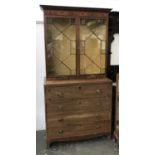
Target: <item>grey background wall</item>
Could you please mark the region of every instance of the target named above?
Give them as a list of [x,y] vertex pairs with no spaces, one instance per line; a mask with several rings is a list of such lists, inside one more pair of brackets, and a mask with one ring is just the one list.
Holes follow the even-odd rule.
[[[113,8],[114,11],[119,11],[118,2],[118,0],[98,0],[98,2],[95,2],[91,3],[90,0],[86,0],[83,2],[82,0],[78,0],[78,1],[73,3],[72,0],[60,0],[62,1],[57,0],[53,0],[52,2],[47,0],[41,1],[42,0],[38,0],[38,2],[36,5],[36,130],[44,130],[45,128],[45,115],[44,110],[45,112],[44,101],[44,91],[43,87],[45,75],[45,58],[44,39],[44,34],[43,19],[43,15],[42,11],[39,6],[40,4],[49,5],[55,5],[72,6],[91,7],[98,7],[109,8]],[[118,34],[114,34],[114,38],[115,38],[111,46],[111,53],[112,51],[111,60],[111,65],[118,65],[119,63],[119,52],[118,54],[119,46],[119,36]]]

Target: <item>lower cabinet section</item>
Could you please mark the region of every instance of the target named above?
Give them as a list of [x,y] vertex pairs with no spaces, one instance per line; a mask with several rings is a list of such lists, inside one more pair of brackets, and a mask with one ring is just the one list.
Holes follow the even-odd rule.
[[45,81],[45,98],[46,120],[46,133],[47,143],[58,141],[75,140],[88,138],[95,137],[101,135],[111,134],[111,113],[112,91],[112,81],[108,79],[104,79],[100,80],[95,79],[95,80],[85,80],[65,81],[51,81]]

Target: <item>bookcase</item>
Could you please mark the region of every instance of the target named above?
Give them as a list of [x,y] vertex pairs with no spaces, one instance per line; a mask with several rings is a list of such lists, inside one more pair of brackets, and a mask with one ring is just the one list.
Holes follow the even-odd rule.
[[111,134],[111,113],[112,91],[112,81],[107,78],[107,69],[108,67],[107,62],[109,54],[107,51],[108,41],[108,25],[109,13],[111,9],[95,8],[65,7],[41,5],[44,15],[45,44],[46,66],[46,76],[44,85],[45,95],[46,136],[47,144],[48,146],[51,142],[60,141],[77,140]]

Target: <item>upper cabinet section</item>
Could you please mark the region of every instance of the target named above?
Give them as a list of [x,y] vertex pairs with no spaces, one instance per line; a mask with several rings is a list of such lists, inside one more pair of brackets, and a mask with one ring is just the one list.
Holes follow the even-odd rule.
[[46,58],[46,72],[47,78],[60,77],[72,77],[74,78],[86,76],[90,77],[104,76],[106,75],[107,65],[106,61],[108,53],[107,54],[108,28],[108,17],[110,9],[78,8],[67,7],[45,6],[41,6],[44,11],[45,42]]

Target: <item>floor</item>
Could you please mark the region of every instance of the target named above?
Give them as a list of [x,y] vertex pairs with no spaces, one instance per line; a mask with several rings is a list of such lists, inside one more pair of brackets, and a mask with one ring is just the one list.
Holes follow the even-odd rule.
[[118,147],[114,140],[109,138],[110,137],[102,137],[89,140],[80,141],[76,142],[67,142],[55,143],[48,149],[46,148],[45,137],[45,131],[37,131],[36,134],[36,155],[119,155]]

